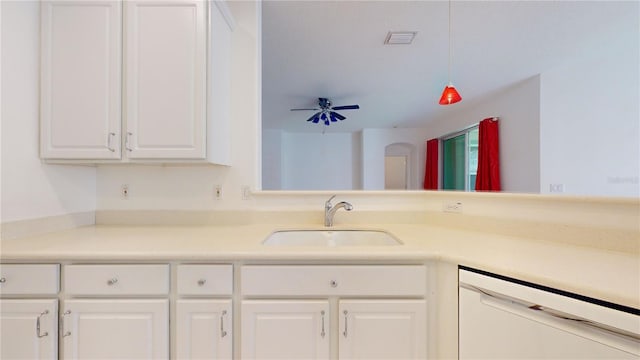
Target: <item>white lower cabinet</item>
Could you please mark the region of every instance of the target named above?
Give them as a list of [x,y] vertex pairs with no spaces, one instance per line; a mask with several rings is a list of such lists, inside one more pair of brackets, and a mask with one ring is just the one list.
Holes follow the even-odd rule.
[[57,317],[58,299],[1,299],[0,304],[0,359],[57,359],[57,332],[58,326]]
[[64,266],[63,279],[63,299],[60,309],[61,317],[60,334],[63,359],[103,359],[152,360],[169,359],[169,316],[170,268],[168,264],[72,264]]
[[242,359],[329,359],[330,351],[329,304],[328,300],[247,300],[242,303],[241,313],[242,317]]
[[426,359],[426,302],[422,300],[340,300],[339,305],[339,359]]
[[[238,289],[234,291],[234,269],[232,264],[106,264],[64,264],[62,273],[58,264],[0,264],[0,359],[98,359],[102,360],[229,359],[427,359],[427,279],[425,265],[240,265]],[[237,307],[234,321],[234,300]]]
[[176,359],[232,359],[233,340],[232,313],[232,300],[188,299],[190,300],[177,300],[176,305],[176,320],[175,325],[176,347]]
[[426,359],[427,355],[426,267],[417,265],[345,266],[249,265],[242,268],[241,345],[241,359],[248,359],[395,359]]
[[62,315],[61,334],[64,359],[169,359],[169,299],[75,299],[64,301],[61,311]]
[[58,314],[59,264],[0,264],[0,359],[58,359]]
[[172,330],[175,337],[174,357],[180,360],[200,360],[233,359],[233,304],[231,298],[233,294],[233,265],[227,264],[179,264],[176,270],[176,292],[179,297],[175,303],[175,322]]

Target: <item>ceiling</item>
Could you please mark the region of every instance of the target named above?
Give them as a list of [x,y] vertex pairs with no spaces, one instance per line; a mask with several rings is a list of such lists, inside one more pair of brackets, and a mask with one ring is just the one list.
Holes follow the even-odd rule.
[[[453,55],[451,80],[463,97],[462,103],[446,106],[437,105],[444,86],[448,83],[448,1],[389,1],[262,1],[262,84],[263,128],[300,132],[350,132],[366,128],[419,127],[436,117],[474,103],[512,84],[541,73],[572,56],[579,56],[606,44],[607,39],[629,31],[628,23],[638,24],[638,1],[456,1],[451,2],[452,51]],[[291,112],[291,108],[317,107],[317,97],[327,97],[336,105],[360,104],[361,109],[339,111],[348,118],[328,126],[306,122],[314,111]],[[418,31],[412,45],[383,45],[388,31]]]

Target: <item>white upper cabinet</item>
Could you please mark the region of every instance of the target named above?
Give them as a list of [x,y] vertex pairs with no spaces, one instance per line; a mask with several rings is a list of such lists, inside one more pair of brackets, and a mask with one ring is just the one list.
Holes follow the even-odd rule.
[[121,3],[112,1],[43,1],[41,5],[41,157],[56,159],[120,159],[121,89]]
[[44,1],[42,7],[42,92],[41,157],[52,160],[82,160],[90,162],[205,162],[230,165],[230,60],[232,21],[225,4],[203,0],[123,1],[92,1]]
[[126,108],[126,149],[129,158],[162,158],[205,159],[206,77],[206,19],[205,2],[177,0],[156,2],[142,1],[127,1],[125,11],[126,30],[125,34]]

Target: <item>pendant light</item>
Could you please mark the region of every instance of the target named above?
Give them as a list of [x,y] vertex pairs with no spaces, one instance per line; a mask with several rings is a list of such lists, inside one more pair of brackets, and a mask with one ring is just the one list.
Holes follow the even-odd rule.
[[449,0],[448,18],[449,46],[448,69],[448,77],[449,83],[445,87],[439,102],[440,105],[447,105],[456,103],[462,100],[460,95],[451,82],[451,73],[452,55],[452,51],[451,20],[451,0]]

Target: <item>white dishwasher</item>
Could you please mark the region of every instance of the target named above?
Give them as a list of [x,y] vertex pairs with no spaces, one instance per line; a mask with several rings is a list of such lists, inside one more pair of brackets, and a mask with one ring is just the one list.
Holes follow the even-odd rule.
[[459,271],[459,359],[465,360],[478,359],[640,359],[640,310],[606,302],[462,266]]

